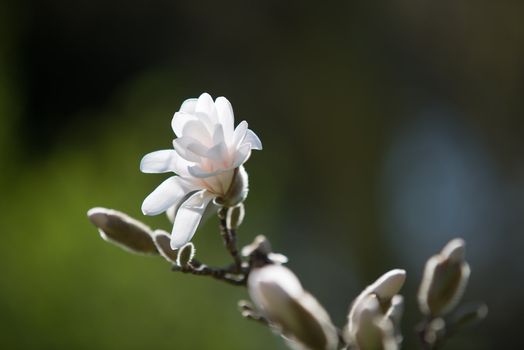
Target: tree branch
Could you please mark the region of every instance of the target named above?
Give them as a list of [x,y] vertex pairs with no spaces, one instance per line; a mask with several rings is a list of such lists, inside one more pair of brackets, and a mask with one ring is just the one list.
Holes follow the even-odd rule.
[[218,213],[219,221],[220,232],[222,237],[224,241],[224,244],[229,253],[232,257],[234,261],[235,267],[237,273],[242,273],[242,260],[240,256],[237,248],[236,231],[233,229],[227,227],[227,212],[228,208],[221,208]]
[[211,267],[198,261],[198,260],[193,259],[189,265],[182,267],[175,265],[171,266],[173,271],[178,271],[189,274],[204,276],[209,276],[215,279],[231,284],[238,286],[246,286],[246,275],[242,274],[237,274],[231,267],[225,268],[219,268]]

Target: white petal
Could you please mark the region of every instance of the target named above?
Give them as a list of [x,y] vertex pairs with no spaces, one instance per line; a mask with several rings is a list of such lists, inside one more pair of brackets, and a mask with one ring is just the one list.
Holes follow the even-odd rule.
[[150,153],[144,156],[141,161],[140,166],[141,171],[145,173],[163,173],[172,171],[179,175],[184,176],[189,176],[188,168],[194,164],[184,159],[174,150],[161,150],[154,152]]
[[213,197],[210,193],[204,190],[195,193],[184,202],[179,209],[176,216],[171,237],[171,249],[178,249],[186,243],[190,241],[194,234],[202,218],[202,216],[208,204]]
[[173,117],[171,124],[173,130],[177,137],[182,137],[183,133],[184,126],[189,122],[192,121],[198,121],[198,118],[193,114],[189,114],[185,112],[176,112]]
[[259,138],[252,130],[248,129],[245,136],[244,140],[241,142],[245,143],[249,143],[251,145],[251,149],[260,150],[262,150],[262,144]]
[[190,166],[188,169],[189,173],[193,176],[199,178],[206,178],[210,177],[215,176],[225,171],[230,170],[228,169],[221,169],[213,171],[207,171],[202,169],[199,165],[194,165],[196,166]]
[[195,186],[178,176],[173,176],[163,182],[148,196],[147,196],[142,205],[142,212],[146,215],[156,215],[165,211],[170,207],[177,204],[181,200],[182,200],[187,193],[195,189]]
[[[198,147],[198,141],[190,137],[181,137],[173,140],[173,145],[176,151],[180,156],[188,161],[193,162],[200,162],[200,156],[192,150],[199,150],[201,154],[205,155],[208,150],[201,145],[199,145],[203,147]],[[192,144],[191,148],[193,149],[189,149]]]
[[232,145],[237,148],[244,139],[245,138],[248,127],[248,123],[245,121],[243,121],[239,123],[239,124],[235,129],[233,135]]
[[203,145],[199,142],[193,139],[188,139],[190,140],[185,139],[187,140],[187,144],[186,148],[191,152],[197,155],[202,157],[206,157],[208,152],[208,148]]
[[226,140],[231,140],[233,135],[234,123],[234,115],[232,107],[229,101],[224,97],[218,97],[215,102],[215,105],[217,110],[219,123],[222,124],[224,131],[224,136]]
[[208,146],[212,146],[212,139],[211,135],[206,126],[201,120],[193,120],[188,122],[183,126],[182,133],[183,137],[189,137],[193,138],[203,144]]
[[219,124],[216,124],[214,128],[213,135],[213,145],[216,145],[220,143],[224,143],[224,138],[225,138],[224,134],[224,130],[223,125]]
[[[249,144],[244,144],[236,151],[234,161],[232,166],[233,168],[237,168],[248,160],[251,154],[251,145]],[[191,167],[190,166],[189,171],[191,171]]]
[[175,151],[175,155],[172,158],[172,162],[171,164],[173,168],[175,173],[183,177],[187,177],[190,175],[188,170],[191,165],[195,164],[183,158],[177,153]]
[[182,103],[182,104],[180,108],[180,112],[193,113],[195,112],[197,100],[196,98],[191,98],[186,100]]
[[197,103],[196,104],[195,113],[201,113],[207,115],[212,123],[214,124],[218,122],[217,115],[217,113],[214,102],[210,95],[206,93],[203,93],[198,99]]
[[222,163],[225,161],[227,154],[227,148],[225,144],[224,143],[220,143],[207,150],[206,155],[205,157]]
[[175,171],[174,170],[172,165],[174,156],[176,156],[176,152],[173,150],[160,150],[145,155],[142,159],[140,163],[140,170],[145,173],[163,173],[171,171]]
[[170,222],[173,224],[176,213],[177,209],[178,211],[178,206],[174,205],[173,205],[166,210],[166,214]]

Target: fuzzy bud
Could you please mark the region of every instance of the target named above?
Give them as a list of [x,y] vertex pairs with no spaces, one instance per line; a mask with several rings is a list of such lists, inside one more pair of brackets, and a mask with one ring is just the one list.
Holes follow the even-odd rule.
[[228,208],[226,216],[226,224],[228,229],[237,229],[242,223],[245,216],[245,211],[243,203],[241,203],[233,207],[229,208]]
[[355,323],[350,342],[356,345],[359,350],[394,350],[398,349],[398,345],[395,339],[393,325],[390,319],[383,316],[378,298],[375,294],[369,294],[360,302],[358,312],[359,316]]
[[467,284],[469,278],[470,272],[469,264],[464,260],[465,252],[465,242],[461,239],[454,239],[445,246],[441,253],[432,257],[427,261],[418,295],[419,306],[422,312],[433,317],[445,315],[454,309],[461,299]]
[[153,234],[153,240],[156,246],[159,253],[169,262],[175,264],[177,260],[178,256],[178,250],[171,249],[170,243],[171,239],[170,234],[165,231],[161,230],[155,230]]
[[270,253],[271,251],[271,245],[270,243],[264,235],[259,235],[257,236],[256,236],[252,243],[248,245],[243,247],[241,252],[243,257],[248,257],[252,255],[256,252],[259,252],[266,255]]
[[285,255],[277,253],[273,253],[271,247],[270,243],[264,235],[258,235],[251,244],[243,247],[241,253],[245,257],[249,257],[253,265],[259,267],[266,264],[284,264],[288,262],[288,259]]
[[177,261],[177,265],[181,267],[188,267],[194,257],[195,253],[195,248],[193,244],[194,243],[188,242],[190,243],[187,243],[178,250]]
[[391,304],[389,308],[386,312],[385,317],[391,320],[393,326],[395,338],[397,343],[401,344],[403,339],[401,329],[401,320],[403,315],[404,309],[404,300],[403,296],[396,294],[391,300]]
[[285,266],[270,264],[262,267],[253,269],[248,278],[248,290],[252,300],[265,318],[285,337],[297,346],[303,349],[319,350],[326,349],[332,350],[336,349],[338,341],[337,332],[327,313],[315,298],[303,289],[297,277]]
[[115,210],[97,207],[89,210],[87,214],[89,219],[99,230],[100,236],[105,240],[116,245],[129,252],[145,254],[159,254],[152,238],[152,231],[148,226],[137,220],[121,212]]
[[380,277],[372,284],[365,288],[352,304],[348,317],[348,323],[345,332],[350,336],[359,316],[357,311],[361,308],[361,304],[365,301],[369,295],[375,295],[381,307],[383,314],[387,312],[391,305],[391,301],[394,296],[397,295],[405,282],[406,274],[405,270],[395,269],[384,274]]

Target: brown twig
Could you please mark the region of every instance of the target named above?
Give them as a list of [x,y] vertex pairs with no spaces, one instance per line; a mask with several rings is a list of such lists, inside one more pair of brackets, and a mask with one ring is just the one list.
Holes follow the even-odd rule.
[[190,264],[186,266],[180,267],[182,266],[173,265],[172,270],[195,275],[205,276],[209,276],[218,280],[223,281],[227,283],[239,286],[246,286],[246,280],[245,275],[241,274],[236,274],[230,267],[226,268],[219,268],[211,267],[196,260],[192,260]]
[[208,276],[227,283],[239,286],[245,286],[247,283],[247,277],[249,274],[251,267],[249,262],[243,262],[238,251],[236,239],[236,234],[235,230],[227,227],[227,212],[228,208],[221,208],[218,212],[220,232],[227,250],[233,259],[233,263],[226,268],[211,267],[193,258],[187,266],[181,266],[173,265],[172,270],[195,275]]
[[241,273],[242,271],[242,260],[237,249],[236,234],[235,230],[227,227],[227,211],[230,208],[221,208],[218,213],[219,221],[220,232],[222,237],[224,241],[224,244],[229,253],[232,257],[234,261],[236,271],[234,272]]

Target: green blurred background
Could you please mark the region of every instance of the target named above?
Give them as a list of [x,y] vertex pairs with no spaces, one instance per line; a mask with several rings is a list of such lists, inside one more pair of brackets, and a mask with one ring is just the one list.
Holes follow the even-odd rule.
[[[447,349],[494,349],[522,343],[520,332],[524,290],[522,254],[524,218],[524,2],[512,1],[305,1],[43,0],[0,0],[0,14],[0,348],[9,349],[284,349],[282,342],[262,326],[240,319],[235,303],[246,291],[206,279],[173,273],[162,259],[130,255],[102,241],[86,217],[86,211],[95,205],[121,209],[153,226],[170,230],[166,217],[143,217],[140,212],[141,201],[166,176],[141,174],[137,166],[143,154],[171,146],[170,119],[183,100],[205,92],[230,98],[238,121],[246,119],[263,141],[264,151],[254,153],[247,165],[251,183],[246,220],[238,237],[243,245],[257,234],[267,234],[277,251],[288,254],[291,267],[328,310],[338,325],[342,325],[350,302],[361,289],[390,268],[406,267],[409,277],[403,293],[407,298],[407,313],[404,320],[405,348],[416,348],[416,337],[410,328],[417,320],[415,295],[425,260],[456,235],[466,238],[472,274],[465,300],[488,302],[490,314],[483,324],[450,340]],[[215,264],[227,263],[214,219],[209,221],[195,236],[199,259]]]

